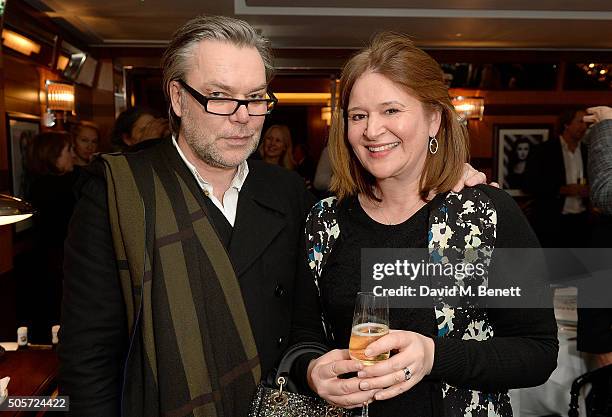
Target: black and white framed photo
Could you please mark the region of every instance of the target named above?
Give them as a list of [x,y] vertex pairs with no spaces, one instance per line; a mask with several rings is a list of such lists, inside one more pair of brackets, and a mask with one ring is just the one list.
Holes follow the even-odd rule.
[[27,161],[27,150],[31,142],[40,130],[40,124],[38,116],[21,115],[16,115],[9,113],[7,116],[7,129],[9,141],[11,182],[11,194],[20,198],[25,198],[28,182],[26,167]]
[[494,177],[501,187],[509,192],[512,196],[522,196],[524,193],[526,178],[525,173],[535,147],[548,140],[552,130],[552,125],[496,125],[494,130],[495,158],[495,172]]
[[[22,199],[26,198],[30,180],[27,169],[27,153],[30,146],[31,142],[40,131],[40,121],[39,117],[25,114],[19,114],[7,113],[7,135],[9,146],[10,182],[11,190],[11,194]],[[30,227],[31,223],[31,219],[15,224],[16,233],[22,231]]]

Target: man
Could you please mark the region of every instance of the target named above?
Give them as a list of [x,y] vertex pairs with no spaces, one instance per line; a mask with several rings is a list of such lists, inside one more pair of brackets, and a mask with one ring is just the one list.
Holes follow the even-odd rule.
[[[303,237],[301,222],[313,200],[298,175],[276,166],[246,159],[257,147],[264,119],[276,101],[266,91],[273,72],[268,44],[246,22],[226,17],[197,17],[176,31],[163,58],[164,89],[170,104],[169,113],[173,139],[132,154],[103,156],[94,167],[99,171],[84,180],[66,246],[64,301],[60,354],[60,385],[62,394],[70,395],[72,416],[158,416],[246,416],[252,393],[261,376],[268,374],[287,345],[291,321],[294,281],[305,256],[299,249]],[[466,185],[483,182],[483,175],[466,169]]]
[[586,162],[587,152],[581,142],[586,130],[586,125],[582,119],[585,114],[584,110],[568,110],[559,116],[559,130],[562,134],[557,138],[552,138],[540,146],[533,161],[527,165],[526,178],[527,176],[526,189],[534,195],[536,212],[533,225],[543,247],[585,247],[588,241],[587,222],[587,207],[588,187],[586,183]]
[[612,216],[612,107],[602,106],[587,109],[588,115],[584,116],[585,123],[595,123],[592,127],[589,133],[589,176],[591,180],[591,192],[590,194],[593,205],[601,210],[606,214]]
[[[595,248],[608,248],[610,244],[610,233],[612,226],[612,107],[599,106],[587,109],[588,115],[584,116],[584,121],[588,123],[594,123],[589,132],[589,164],[588,169],[591,182],[591,196],[594,206],[604,213],[593,239]],[[594,368],[612,364],[612,310],[599,308],[586,308],[578,310],[578,350],[591,353]],[[581,297],[586,307],[593,306],[593,301],[603,296],[606,300],[602,305],[609,305],[609,293],[604,289],[609,288],[609,276],[605,276],[603,282],[594,282]],[[608,249],[595,249],[603,251]]]
[[[589,161],[588,170],[591,183],[591,197],[594,207],[603,213],[597,225],[593,229],[592,245],[601,256],[608,256],[611,241],[610,236],[612,229],[612,107],[599,106],[587,109],[584,122],[593,124],[588,134],[589,152]],[[612,365],[612,310],[610,306],[610,270],[594,272],[578,290],[578,306],[585,307],[577,310],[578,318],[577,349],[588,354],[590,370]],[[603,374],[591,380],[591,389],[586,399],[587,408],[595,410],[601,415],[610,415],[612,411],[612,378]]]

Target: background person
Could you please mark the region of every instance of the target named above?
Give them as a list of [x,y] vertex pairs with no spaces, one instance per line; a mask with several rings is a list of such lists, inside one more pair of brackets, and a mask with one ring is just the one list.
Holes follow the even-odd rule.
[[[160,118],[156,118],[152,112],[146,109],[138,107],[132,107],[122,112],[116,120],[111,133],[111,142],[121,150],[133,151],[153,144],[169,135],[168,119]],[[146,142],[152,140],[156,142]]]
[[50,327],[59,323],[63,273],[64,243],[68,230],[68,226],[75,204],[73,189],[77,176],[73,169],[74,156],[72,150],[72,136],[66,132],[44,132],[33,138],[29,155],[28,168],[32,180],[27,198],[36,211],[33,221],[34,249],[20,262],[25,280],[20,283],[20,292],[28,295],[21,298],[28,301],[24,308],[23,316],[31,315],[31,338],[34,343],[50,343]]
[[[592,246],[594,251],[600,251],[603,256],[607,256],[611,240],[612,226],[612,108],[605,106],[589,107],[584,118],[585,123],[593,123],[588,133],[589,153],[589,161],[588,170],[591,181],[591,197],[594,207],[602,212],[600,222],[593,230]],[[589,366],[590,370],[612,365],[612,308],[601,308],[611,306],[609,293],[610,281],[609,271],[600,271],[590,276],[578,289],[578,315],[577,349],[588,354]],[[612,379],[605,375],[598,379],[594,380],[586,401],[590,405],[602,415],[612,415]]]
[[296,166],[295,162],[293,159],[293,148],[291,134],[287,125],[273,125],[268,128],[263,136],[259,146],[259,150],[262,160],[268,163],[281,166],[289,170],[294,170]]
[[316,166],[313,159],[310,155],[309,147],[303,143],[297,143],[293,148],[293,157],[296,164],[296,172],[303,178],[307,185],[307,188],[312,191],[313,186],[312,185],[315,173]]
[[94,155],[98,150],[100,137],[98,128],[93,125],[80,123],[75,129],[73,135],[74,164],[80,166],[85,166],[90,163]]
[[587,183],[587,147],[581,142],[587,129],[583,119],[586,111],[579,109],[571,109],[563,112],[559,117],[558,124],[559,137],[547,140],[538,147],[533,163],[528,164],[526,184],[529,192],[533,195],[535,215],[533,225],[543,247],[555,247],[576,248],[587,247],[590,234],[588,223],[588,199],[589,189]]
[[584,116],[584,121],[588,123],[595,123],[591,128],[589,146],[589,161],[588,170],[591,180],[591,191],[590,195],[594,206],[598,207],[605,213],[612,216],[612,107],[602,106],[587,108],[587,115]]

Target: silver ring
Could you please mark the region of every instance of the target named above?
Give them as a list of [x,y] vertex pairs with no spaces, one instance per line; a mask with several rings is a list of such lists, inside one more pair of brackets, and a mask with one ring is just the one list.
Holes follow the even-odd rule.
[[406,381],[410,380],[412,376],[412,374],[408,366],[404,369],[404,373],[405,379]]

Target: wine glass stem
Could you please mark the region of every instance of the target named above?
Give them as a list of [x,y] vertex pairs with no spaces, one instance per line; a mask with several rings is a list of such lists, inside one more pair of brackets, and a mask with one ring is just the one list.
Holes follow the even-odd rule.
[[369,411],[368,404],[367,402],[363,404],[362,409],[361,417],[369,417]]

